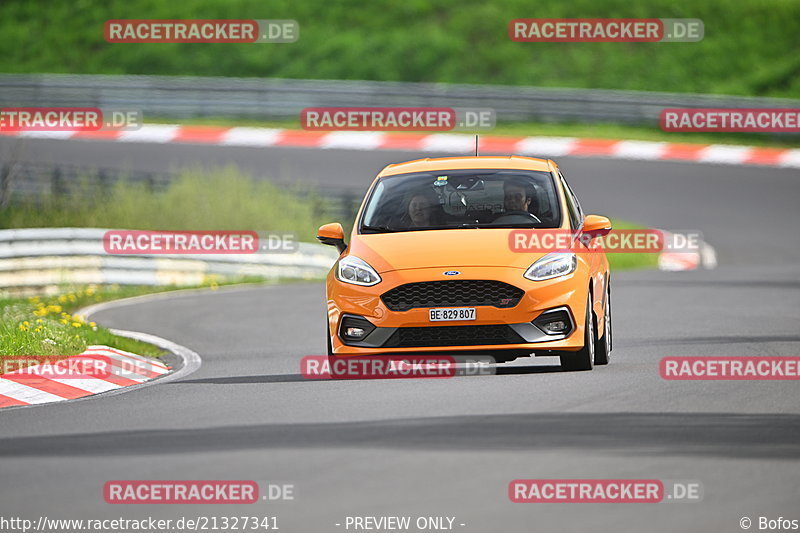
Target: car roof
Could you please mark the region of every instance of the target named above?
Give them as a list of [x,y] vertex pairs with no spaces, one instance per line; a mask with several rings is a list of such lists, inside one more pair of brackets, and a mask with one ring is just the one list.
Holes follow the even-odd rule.
[[409,173],[432,171],[472,169],[513,169],[543,171],[549,171],[557,166],[551,160],[511,155],[513,156],[477,156],[437,158],[428,158],[388,165],[379,173],[378,177]]

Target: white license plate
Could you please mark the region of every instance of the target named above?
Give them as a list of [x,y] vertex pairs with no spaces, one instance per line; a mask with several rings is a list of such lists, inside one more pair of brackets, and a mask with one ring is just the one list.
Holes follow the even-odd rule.
[[451,321],[474,320],[476,319],[476,308],[435,308],[433,309],[429,309],[429,321]]

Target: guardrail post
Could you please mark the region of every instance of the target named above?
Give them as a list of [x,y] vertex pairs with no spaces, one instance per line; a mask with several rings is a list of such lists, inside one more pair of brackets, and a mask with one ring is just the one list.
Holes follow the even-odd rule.
[[98,188],[102,196],[106,196],[109,194],[111,187],[111,179],[106,170],[104,169],[99,169],[96,175]]
[[67,194],[67,189],[63,179],[61,167],[57,166],[53,170],[51,177],[51,190],[54,195],[61,196]]
[[13,165],[9,164],[4,164],[0,170],[0,209],[4,209],[10,204],[11,186]]

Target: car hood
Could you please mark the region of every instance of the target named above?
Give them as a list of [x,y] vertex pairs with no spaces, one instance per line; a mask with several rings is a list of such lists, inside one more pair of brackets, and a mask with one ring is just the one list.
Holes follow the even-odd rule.
[[465,229],[431,230],[389,233],[353,235],[348,253],[364,260],[379,272],[420,268],[448,268],[474,266],[527,268],[546,253],[525,253],[513,252],[509,245],[509,235],[514,230],[503,228],[493,229]]

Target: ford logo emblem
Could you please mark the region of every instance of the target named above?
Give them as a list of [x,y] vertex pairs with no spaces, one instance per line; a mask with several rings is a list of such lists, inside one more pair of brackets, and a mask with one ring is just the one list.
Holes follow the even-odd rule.
[[446,271],[442,274],[449,276],[453,276],[458,275],[461,273],[458,271]]

